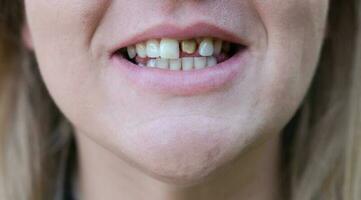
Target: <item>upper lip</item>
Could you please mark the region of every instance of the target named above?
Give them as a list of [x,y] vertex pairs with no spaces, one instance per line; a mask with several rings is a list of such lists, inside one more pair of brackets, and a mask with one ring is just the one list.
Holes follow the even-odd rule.
[[198,22],[182,27],[175,24],[159,24],[146,29],[142,31],[138,32],[131,37],[123,40],[114,47],[112,48],[111,53],[113,53],[122,48],[152,39],[169,38],[180,40],[201,37],[212,37],[220,39],[229,42],[242,45],[247,47],[248,45],[247,41],[232,32],[218,26],[203,22]]

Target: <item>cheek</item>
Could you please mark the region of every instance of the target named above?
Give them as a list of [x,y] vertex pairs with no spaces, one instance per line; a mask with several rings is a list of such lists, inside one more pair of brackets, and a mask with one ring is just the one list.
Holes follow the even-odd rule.
[[97,89],[97,84],[99,73],[93,73],[99,70],[100,61],[95,60],[91,55],[90,50],[90,40],[99,20],[105,11],[110,1],[106,0],[89,0],[85,1],[77,0],[51,1],[45,0],[25,0],[26,15],[38,63],[44,80],[51,94],[59,106],[66,108],[61,110],[73,112],[75,116],[82,113],[76,113],[82,106],[87,107],[93,106],[85,100],[93,98],[97,101],[97,96],[92,97],[89,88]]
[[258,9],[268,35],[267,42],[267,53],[264,54],[265,58],[259,59],[264,62],[263,67],[258,73],[263,73],[262,79],[259,83],[266,83],[259,88],[265,88],[261,93],[262,98],[275,97],[269,104],[270,107],[275,106],[280,106],[281,102],[285,108],[297,108],[298,103],[302,98],[308,87],[312,78],[317,65],[320,49],[322,45],[326,23],[328,8],[328,1],[324,0],[317,1],[313,0],[292,0],[288,1],[275,0],[271,1],[254,1]]

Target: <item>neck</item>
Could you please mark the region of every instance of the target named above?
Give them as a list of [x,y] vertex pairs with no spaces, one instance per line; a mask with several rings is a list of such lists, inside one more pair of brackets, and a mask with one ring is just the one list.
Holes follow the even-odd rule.
[[269,200],[280,199],[279,154],[279,137],[270,138],[263,142],[259,142],[250,146],[235,160],[219,169],[208,178],[198,184],[190,186],[180,186],[164,183],[145,174],[136,169],[115,155],[82,134],[77,135],[79,159],[79,192],[82,200],[113,199],[116,197],[120,199],[175,200],[201,200],[205,199],[210,200],[222,199],[227,200],[243,199],[254,200]]

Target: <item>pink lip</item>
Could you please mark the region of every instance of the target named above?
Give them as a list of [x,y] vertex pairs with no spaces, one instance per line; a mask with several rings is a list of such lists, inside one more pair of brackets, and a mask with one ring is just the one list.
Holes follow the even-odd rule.
[[155,68],[140,67],[130,62],[126,59],[116,55],[114,52],[119,49],[140,42],[155,38],[165,38],[184,39],[208,36],[218,38],[227,41],[244,45],[246,44],[242,39],[224,30],[219,29],[215,26],[204,23],[199,23],[183,28],[172,25],[160,25],[149,29],[123,42],[112,49],[111,58],[111,64],[119,72],[120,76],[124,76],[136,89],[144,90],[151,93],[160,93],[169,95],[190,96],[214,91],[224,89],[230,86],[233,81],[244,71],[249,55],[248,48],[239,51],[229,59],[215,66],[199,70],[185,71],[174,71]]

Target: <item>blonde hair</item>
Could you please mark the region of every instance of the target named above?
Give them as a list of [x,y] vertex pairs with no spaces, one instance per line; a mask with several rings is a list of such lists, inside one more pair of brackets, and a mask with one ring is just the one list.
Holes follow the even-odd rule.
[[[308,93],[298,111],[282,133],[282,169],[285,192],[285,199],[302,200],[326,199],[331,200],[335,199],[356,200],[361,199],[361,78],[361,35],[359,31],[360,15],[361,11],[359,0],[345,1],[331,0],[330,4],[328,32],[324,44],[317,72]],[[0,199],[32,200],[63,199],[65,184],[65,171],[75,163],[75,147],[70,124],[58,109],[50,97],[43,83],[36,64],[35,56],[23,47],[21,36],[24,20],[22,0],[0,0],[0,178]]]

